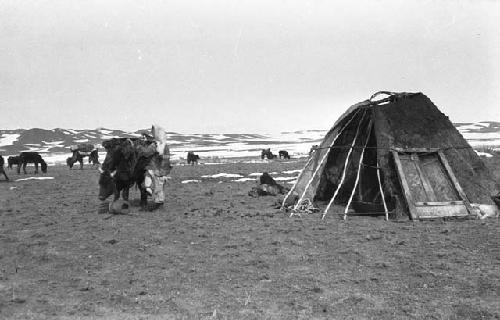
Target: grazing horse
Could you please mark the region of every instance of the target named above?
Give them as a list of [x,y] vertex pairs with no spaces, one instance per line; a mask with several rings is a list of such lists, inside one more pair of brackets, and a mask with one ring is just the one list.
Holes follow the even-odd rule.
[[187,163],[192,165],[197,164],[198,164],[198,160],[200,159],[199,155],[196,155],[194,152],[190,151],[187,154]]
[[7,160],[8,164],[8,168],[11,169],[12,169],[13,165],[19,165],[20,163],[20,156],[9,156]]
[[267,158],[268,159],[273,159],[277,157],[276,155],[271,152],[270,148],[266,148],[268,149],[262,149],[261,155],[261,159]]
[[98,155],[98,151],[97,149],[90,151],[90,154],[82,153],[78,150],[73,150],[73,152],[72,157],[67,157],[66,162],[70,169],[72,169],[73,165],[77,162],[81,163],[80,164],[80,169],[83,169],[83,161],[84,157],[89,156],[88,163],[92,163],[92,167],[99,164]]
[[129,189],[135,184],[138,188],[140,192],[140,204],[142,209],[147,209],[147,200],[148,194],[155,196],[152,189],[147,186],[155,181],[150,172],[157,172],[163,177],[169,173],[171,169],[168,150],[167,146],[161,155],[157,150],[157,142],[150,140],[146,140],[139,138],[114,138],[103,142],[103,146],[107,152],[106,157],[102,165],[99,181],[99,193],[98,198],[102,201],[114,194],[114,201],[118,200],[121,194],[123,200],[128,201],[129,195]]
[[37,152],[21,152],[20,156],[20,160],[17,167],[17,173],[20,174],[20,170],[21,166],[23,167],[23,171],[26,175],[26,167],[28,163],[33,163],[35,166],[35,172],[37,175],[38,171],[38,163],[39,165],[40,163],[42,172],[45,173],[47,172],[47,166],[46,162],[42,159],[41,155]]
[[4,167],[4,163],[5,163],[4,159],[0,154],[0,173],[3,173],[4,176],[7,181],[9,180],[9,179],[5,172]]
[[280,150],[279,153],[279,158],[282,159],[282,158],[285,159],[290,159],[290,156],[288,152],[284,150]]

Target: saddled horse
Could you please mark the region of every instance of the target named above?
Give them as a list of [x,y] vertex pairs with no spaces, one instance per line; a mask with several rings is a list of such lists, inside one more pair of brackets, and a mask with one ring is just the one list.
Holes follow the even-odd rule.
[[270,148],[266,148],[268,149],[262,149],[261,154],[261,159],[263,159],[267,158],[268,159],[272,159],[277,158],[277,156],[271,152]]
[[92,163],[92,167],[101,163],[99,161],[98,151],[97,149],[90,151],[90,154],[80,152],[79,150],[74,150],[72,156],[73,157],[67,157],[66,162],[70,169],[72,169],[73,165],[77,162],[81,163],[80,164],[80,169],[83,169],[83,162],[84,158],[88,156],[88,164]]
[[38,165],[40,164],[42,173],[46,173],[47,171],[47,165],[46,163],[38,152],[21,152],[19,156],[19,162],[17,166],[17,173],[20,174],[21,165],[22,166],[24,174],[26,174],[26,167],[28,163],[33,163],[35,166],[35,172],[37,175],[38,171]]
[[[103,142],[103,146],[107,152],[106,157],[102,165],[99,180],[99,193],[98,198],[102,201],[106,200],[109,196],[113,195],[115,201],[119,199],[121,194],[123,200],[128,201],[129,195],[129,189],[135,184],[138,188],[140,192],[140,204],[142,209],[147,209],[147,200],[148,194],[155,196],[155,192],[151,187],[152,180],[159,184],[164,181],[159,181],[151,176],[150,172],[157,172],[162,177],[166,176],[171,170],[170,161],[170,156],[167,146],[161,155],[158,151],[156,142],[151,140],[138,138],[114,138]],[[161,204],[163,200],[159,200],[155,199],[155,203]]]

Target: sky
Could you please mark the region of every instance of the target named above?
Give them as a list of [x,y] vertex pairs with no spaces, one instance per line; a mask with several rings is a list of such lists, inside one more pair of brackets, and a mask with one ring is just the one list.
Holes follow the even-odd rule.
[[329,129],[340,115],[351,105],[364,100],[379,90],[414,92],[424,92],[453,122],[500,121],[500,1],[410,1],[252,0],[147,1],[113,0],[0,0],[0,128],[54,128],[91,129],[99,127],[128,130],[147,128],[155,123],[170,131],[185,133],[267,133],[311,129]]

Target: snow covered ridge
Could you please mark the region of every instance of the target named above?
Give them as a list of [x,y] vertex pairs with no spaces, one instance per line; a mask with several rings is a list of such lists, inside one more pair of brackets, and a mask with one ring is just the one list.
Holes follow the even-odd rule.
[[[272,152],[277,154],[279,150],[287,150],[293,158],[301,157],[307,155],[312,145],[319,144],[327,133],[327,129],[323,130],[305,130],[272,134],[188,134],[169,132],[167,136],[173,159],[183,161],[188,151],[193,151],[201,157],[201,163],[218,162],[217,160],[245,157],[254,157],[260,161],[260,151],[264,148],[271,148]],[[94,144],[99,149],[101,159],[103,159],[105,152],[101,145],[102,141],[115,137],[140,137],[142,132],[148,132],[148,130],[126,131],[101,128],[95,129],[64,129],[58,128],[50,130],[35,128],[30,129],[0,130],[0,152],[3,156],[16,155],[23,151],[35,151],[43,153],[46,160],[49,164],[64,163],[66,158],[70,155],[70,146],[82,143]],[[500,122],[485,122],[472,123],[458,123],[454,125],[474,148],[483,153],[485,149],[494,150],[500,148]]]
[[459,131],[469,143],[471,146],[476,147],[482,146],[483,147],[489,147],[492,149],[500,149],[500,122],[495,122],[483,121],[485,122],[471,123],[466,123],[454,124]]

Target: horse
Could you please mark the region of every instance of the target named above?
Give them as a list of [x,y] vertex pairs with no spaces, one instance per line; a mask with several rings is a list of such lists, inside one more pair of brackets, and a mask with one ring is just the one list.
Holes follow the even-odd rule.
[[123,200],[128,201],[129,195],[129,189],[135,184],[138,188],[140,192],[140,205],[143,210],[147,208],[147,200],[148,194],[154,197],[158,196],[154,203],[160,206],[163,202],[163,193],[162,186],[164,181],[150,173],[155,172],[159,173],[161,179],[171,171],[168,148],[167,146],[161,155],[157,150],[157,145],[155,141],[145,140],[138,138],[114,138],[103,142],[103,146],[107,152],[106,157],[100,170],[98,199],[102,201],[106,200],[109,196],[113,195],[114,201],[117,201],[121,196]]
[[261,155],[261,159],[267,158],[268,159],[273,159],[278,157],[272,153],[270,149],[271,148],[266,148],[268,149],[262,149]]
[[192,165],[197,164],[198,164],[198,160],[200,159],[199,155],[196,155],[194,152],[190,151],[187,154],[187,163]]
[[280,150],[278,154],[279,154],[279,158],[282,159],[282,158],[285,159],[290,159],[290,156],[288,152],[284,150]]
[[17,166],[17,173],[20,174],[20,169],[22,165],[24,174],[27,174],[26,169],[27,164],[32,162],[35,166],[35,174],[39,173],[38,172],[38,164],[42,165],[41,166],[41,171],[44,173],[48,172],[47,171],[47,165],[46,163],[38,152],[21,152],[19,156],[20,160]]
[[7,160],[9,170],[10,169],[12,169],[13,165],[17,165],[20,164],[20,156],[9,156]]
[[98,151],[97,149],[90,151],[90,154],[81,153],[79,150],[73,150],[73,152],[72,157],[67,157],[66,162],[70,169],[72,169],[73,165],[77,162],[81,163],[80,164],[80,169],[83,169],[83,161],[84,157],[89,157],[88,162],[89,164],[92,163],[92,168],[96,165],[100,164],[98,158]]

